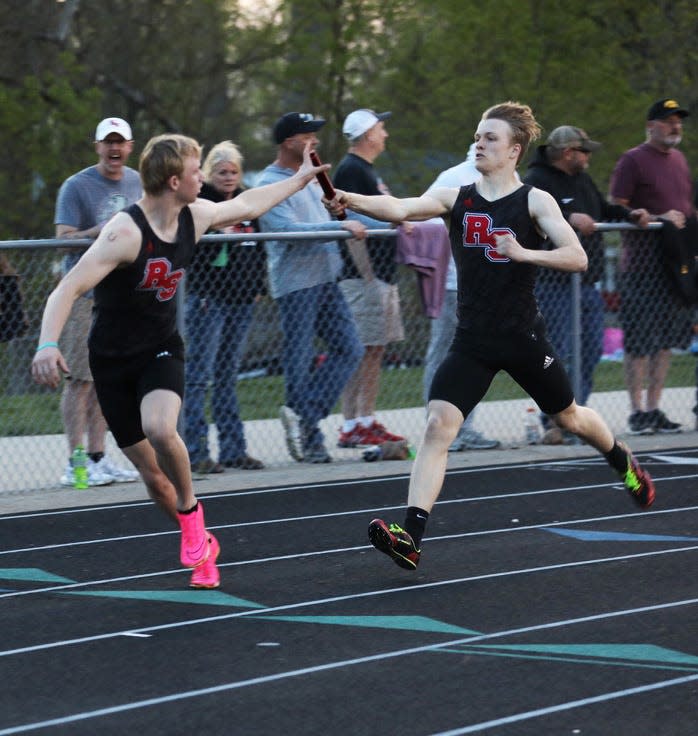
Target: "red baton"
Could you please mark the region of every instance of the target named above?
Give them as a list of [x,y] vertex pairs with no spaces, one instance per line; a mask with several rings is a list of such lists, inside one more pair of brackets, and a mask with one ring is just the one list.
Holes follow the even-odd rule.
[[[329,200],[334,199],[336,193],[326,171],[321,171],[316,176],[325,196]],[[310,151],[310,159],[314,166],[321,166],[322,163],[318,155],[315,151]],[[337,219],[342,220],[346,219],[346,213],[343,211],[336,215]]]

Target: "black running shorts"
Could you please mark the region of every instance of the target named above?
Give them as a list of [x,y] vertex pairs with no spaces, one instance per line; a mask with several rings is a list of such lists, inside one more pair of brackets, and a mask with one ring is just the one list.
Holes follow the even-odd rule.
[[141,421],[140,405],[144,396],[153,390],[164,389],[173,391],[183,398],[184,392],[184,346],[181,337],[176,333],[163,343],[150,350],[121,359],[97,355],[90,351],[90,365],[100,406],[110,430],[119,448],[130,447],[145,438]]
[[544,414],[554,415],[569,407],[574,398],[571,384],[563,364],[547,338],[543,319],[539,317],[529,332],[482,334],[457,329],[453,342],[445,359],[435,373],[429,393],[429,400],[444,400],[459,408],[465,418],[483,398],[496,374],[501,370],[506,371],[536,403]]

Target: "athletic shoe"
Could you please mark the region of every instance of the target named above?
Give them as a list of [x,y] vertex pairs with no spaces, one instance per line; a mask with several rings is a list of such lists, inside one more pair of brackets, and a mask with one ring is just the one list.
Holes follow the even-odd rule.
[[450,452],[457,452],[465,450],[472,450],[493,449],[500,446],[500,442],[497,440],[486,438],[480,432],[473,430],[460,430],[458,434],[447,450]]
[[[97,464],[88,458],[87,466],[88,482],[88,487],[109,485],[115,481],[114,477],[110,474],[104,473],[97,468]],[[74,477],[72,464],[68,463],[60,479],[60,485],[70,487],[74,487]]]
[[340,432],[337,447],[367,447],[381,444],[387,441],[396,442],[403,441],[405,438],[390,432],[381,424],[375,421],[367,427],[357,424],[354,429],[349,432]]
[[317,464],[329,463],[333,460],[322,443],[304,449],[303,457],[303,461],[308,463]]
[[657,408],[646,413],[648,424],[655,431],[661,433],[678,433],[682,431],[681,424],[669,420],[663,411]]
[[353,448],[358,447],[362,444],[363,438],[362,432],[363,428],[357,425],[351,431],[347,432],[340,431],[338,440],[337,447],[342,448]]
[[192,473],[207,475],[208,474],[216,474],[224,472],[224,467],[209,457],[207,457],[202,460],[192,463],[191,468]]
[[265,467],[262,461],[246,454],[244,454],[232,460],[222,460],[222,466],[248,470],[253,470],[262,469]]
[[299,462],[303,461],[303,441],[300,420],[299,416],[289,406],[282,406],[280,410],[280,417],[285,433],[286,442],[289,453],[292,458]]
[[195,567],[200,565],[208,559],[210,552],[210,547],[204,522],[203,507],[199,501],[196,511],[186,514],[179,512],[177,514],[182,534],[181,538],[180,559],[183,566],[188,567]]
[[410,570],[415,570],[419,562],[421,551],[417,549],[411,536],[397,524],[393,523],[388,525],[382,519],[375,519],[369,524],[368,531],[369,540],[374,547],[391,557],[399,567]]
[[100,461],[96,463],[94,467],[102,473],[113,477],[114,482],[121,483],[134,482],[140,477],[140,473],[136,470],[117,466],[105,455]]
[[372,424],[366,429],[371,435],[381,437],[383,441],[399,442],[405,439],[405,437],[389,432],[384,425],[374,420]]
[[636,435],[645,434],[653,434],[655,430],[654,429],[650,422],[649,412],[644,412],[640,410],[636,410],[631,413],[628,420],[629,430],[630,434]]
[[220,551],[219,543],[213,534],[209,532],[208,537],[210,548],[210,553],[208,558],[205,562],[194,569],[191,578],[189,587],[199,589],[211,589],[219,587],[220,583],[220,574],[216,564]]
[[627,454],[628,460],[627,470],[621,477],[626,488],[636,503],[643,508],[649,508],[655,500],[655,489],[651,476],[645,471],[641,467],[630,451],[625,445],[621,445]]

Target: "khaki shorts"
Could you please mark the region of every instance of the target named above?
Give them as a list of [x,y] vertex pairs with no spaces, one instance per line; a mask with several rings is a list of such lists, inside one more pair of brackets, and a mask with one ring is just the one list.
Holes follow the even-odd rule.
[[346,279],[339,282],[339,286],[355,320],[361,342],[365,346],[384,346],[392,342],[404,340],[404,329],[401,317],[398,287],[376,279],[368,283],[361,279]]
[[73,379],[92,382],[93,378],[89,366],[87,341],[92,319],[92,308],[95,301],[91,298],[79,297],[74,304],[59,341],[59,346],[70,371],[70,375]]

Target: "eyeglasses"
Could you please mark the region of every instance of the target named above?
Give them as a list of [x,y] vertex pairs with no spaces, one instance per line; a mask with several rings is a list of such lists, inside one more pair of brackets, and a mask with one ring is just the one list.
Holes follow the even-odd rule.
[[577,152],[581,152],[586,154],[590,154],[592,152],[588,150],[580,147],[569,147],[571,148],[569,149]]

